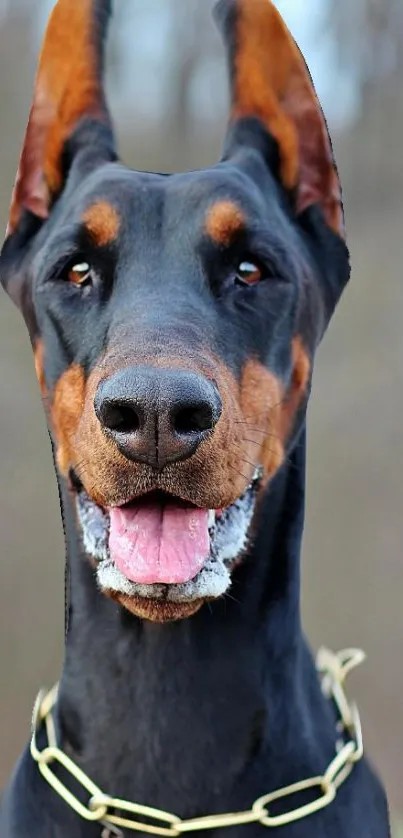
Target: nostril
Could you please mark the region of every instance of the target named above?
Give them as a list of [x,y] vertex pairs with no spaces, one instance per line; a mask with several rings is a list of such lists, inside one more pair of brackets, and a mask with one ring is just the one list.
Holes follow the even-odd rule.
[[122,403],[120,404],[112,402],[103,404],[101,411],[101,420],[104,426],[110,430],[117,433],[136,433],[140,428],[141,422],[139,414],[133,406]]
[[183,435],[211,430],[216,423],[215,412],[212,405],[205,403],[192,405],[180,408],[175,412],[172,418],[173,426],[174,431],[179,435]]
[[94,410],[100,425],[122,454],[130,461],[147,464],[160,470],[168,464],[190,458],[216,426],[221,416],[223,407],[219,391],[215,382],[196,373],[185,370],[139,367],[125,368],[100,382],[94,397]]

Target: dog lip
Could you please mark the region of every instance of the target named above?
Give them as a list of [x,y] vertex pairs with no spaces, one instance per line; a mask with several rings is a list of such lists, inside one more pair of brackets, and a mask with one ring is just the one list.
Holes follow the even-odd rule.
[[[79,481],[70,479],[70,488],[78,495],[83,493],[107,515],[111,509],[123,509],[137,506],[147,503],[155,499],[156,504],[164,505],[166,503],[174,504],[185,509],[207,509],[212,514],[221,514],[224,509],[230,507],[232,503],[222,506],[216,507],[198,503],[187,496],[152,488],[138,493],[104,502],[100,502],[94,499],[91,495]],[[255,481],[256,480],[252,480],[252,485]]]
[[84,487],[82,482],[79,477],[74,467],[70,467],[68,474],[68,484],[70,489],[78,494],[83,491]]
[[[93,498],[87,491],[78,476],[73,467],[69,472],[69,478],[70,488],[78,495],[84,492],[90,500],[107,514],[109,509],[129,507],[133,505],[149,501],[154,495],[157,502],[173,502],[185,508],[204,508],[209,509],[210,513],[215,513],[216,517],[220,516],[224,511],[232,506],[239,498],[225,505],[216,507],[205,504],[201,505],[192,499],[187,495],[182,495],[178,492],[170,492],[153,487],[148,489],[144,489],[136,493],[122,496],[105,503],[101,503]],[[245,492],[252,486],[261,480],[263,473],[263,466],[257,466],[253,474],[250,484],[246,487]]]
[[[154,495],[156,502],[173,502],[184,508],[193,508],[198,509],[203,508],[208,509],[210,514],[209,521],[209,528],[229,509],[241,499],[242,495],[238,497],[233,501],[225,505],[217,507],[205,505],[202,506],[191,499],[187,496],[152,488],[105,503],[101,503],[93,498],[84,486],[75,472],[74,468],[70,468],[68,477],[70,488],[77,497],[82,496],[86,496],[89,501],[101,510],[108,517],[110,509],[120,509],[148,502]],[[264,470],[262,466],[257,466],[253,474],[250,484],[246,487],[245,492],[257,485],[261,480],[263,476]]]
[[163,491],[152,489],[141,494],[137,495],[131,499],[123,503],[111,504],[106,508],[114,508],[123,509],[141,505],[143,503],[148,503],[151,501],[155,500],[155,503],[162,506],[166,503],[175,503],[178,507],[187,508],[200,508],[198,505],[191,501],[174,494]]

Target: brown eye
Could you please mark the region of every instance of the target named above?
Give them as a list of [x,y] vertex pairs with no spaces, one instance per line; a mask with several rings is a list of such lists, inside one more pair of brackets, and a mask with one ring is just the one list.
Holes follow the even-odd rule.
[[248,285],[254,285],[258,284],[263,277],[263,273],[256,263],[247,260],[240,262],[236,274],[236,281],[243,284]]
[[90,265],[86,262],[84,262],[75,264],[68,270],[66,279],[71,283],[77,286],[83,286],[91,283],[93,278],[93,272]]

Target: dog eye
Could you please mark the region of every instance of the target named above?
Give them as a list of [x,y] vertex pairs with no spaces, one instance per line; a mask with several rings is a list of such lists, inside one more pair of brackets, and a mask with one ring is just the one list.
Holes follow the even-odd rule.
[[259,283],[263,277],[263,273],[260,267],[255,263],[246,259],[240,263],[235,275],[235,279],[238,283],[246,285],[255,285]]
[[66,275],[66,279],[71,283],[77,286],[84,286],[90,284],[93,280],[93,271],[89,263],[85,262],[81,262],[73,265],[67,270]]

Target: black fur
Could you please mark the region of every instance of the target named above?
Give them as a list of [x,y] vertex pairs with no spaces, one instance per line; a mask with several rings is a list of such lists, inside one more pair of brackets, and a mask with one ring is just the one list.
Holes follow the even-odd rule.
[[[180,357],[197,356],[207,344],[238,380],[247,359],[256,358],[288,386],[292,374],[291,341],[298,333],[311,360],[349,276],[348,251],[343,241],[327,227],[320,208],[313,207],[296,217],[293,197],[280,186],[278,147],[255,119],[238,122],[228,133],[222,162],[207,171],[165,176],[130,171],[117,162],[110,128],[85,119],[67,143],[64,156],[65,186],[44,223],[27,213],[5,245],[0,264],[2,282],[23,310],[34,345],[39,337],[44,341],[46,386],[51,395],[63,372],[74,362],[89,375],[106,347],[116,342],[122,357],[161,352],[165,341],[171,341]],[[82,768],[108,793],[190,817],[250,808],[255,799],[268,791],[323,772],[336,752],[336,719],[331,705],[324,698],[300,621],[300,553],[304,516],[305,468],[305,414],[309,383],[288,443],[286,462],[271,482],[260,507],[256,533],[246,557],[234,573],[231,597],[208,604],[188,620],[160,626],[138,619],[102,595],[96,588],[92,568],[83,553],[70,490],[61,475],[59,479],[67,545],[69,598],[65,661],[56,716],[60,739],[68,742]],[[3,799],[0,814],[0,838],[100,838],[101,826],[82,822],[43,781],[27,750],[21,759]],[[386,796],[366,760],[357,766],[332,805],[313,816],[272,833],[287,838],[389,838]],[[240,204],[247,222],[245,231],[230,248],[217,246],[205,234],[204,221],[208,207],[220,198]],[[99,249],[88,237],[80,220],[86,207],[106,198],[123,220],[117,240]],[[83,293],[63,280],[65,265],[82,252],[95,268],[99,281]],[[266,278],[256,289],[236,287],[230,277],[245,252],[254,256],[265,266]],[[266,835],[263,826],[251,825],[221,831],[230,838]],[[109,12],[109,3],[98,3],[100,15]]]

